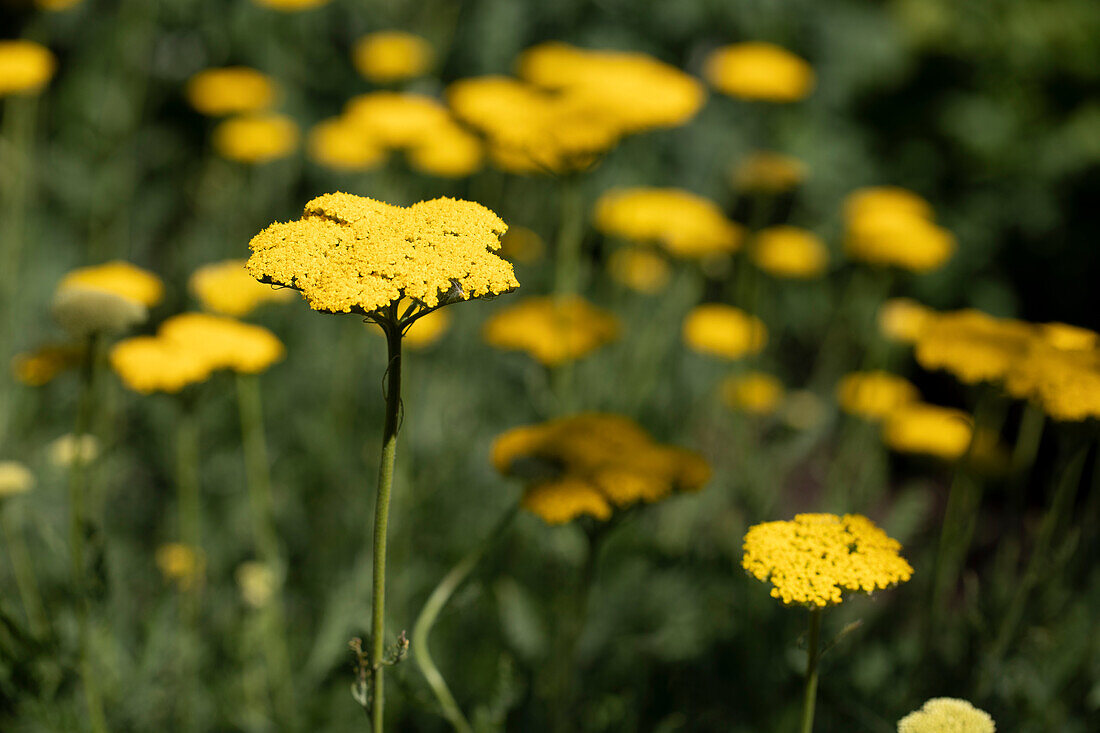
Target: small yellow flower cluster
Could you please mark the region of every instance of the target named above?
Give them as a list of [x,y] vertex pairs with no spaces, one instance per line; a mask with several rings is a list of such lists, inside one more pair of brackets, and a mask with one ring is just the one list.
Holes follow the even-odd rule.
[[682,329],[683,338],[688,347],[697,352],[732,360],[760,353],[767,343],[768,335],[766,327],[758,318],[734,307],[722,304],[703,304],[693,309],[685,318]]
[[779,153],[768,151],[758,151],[748,155],[733,168],[730,180],[736,189],[744,192],[774,195],[786,192],[799,186],[807,177],[806,165],[797,158]]
[[47,384],[64,371],[79,364],[83,356],[83,350],[71,345],[46,345],[29,352],[17,353],[12,360],[13,374],[18,381],[28,386],[37,387]]
[[235,576],[242,598],[249,607],[259,609],[268,605],[278,588],[279,582],[276,574],[271,567],[264,563],[256,561],[246,561],[236,568]]
[[997,318],[976,310],[969,309],[955,312],[938,314],[922,329],[915,346],[915,357],[920,365],[928,370],[944,369],[964,383],[992,382],[1002,380],[1013,364],[1023,356],[1035,333],[1034,327],[1021,321]]
[[603,521],[609,518],[615,509],[622,509],[641,502],[655,502],[678,492],[699,491],[709,479],[711,470],[706,461],[694,452],[657,443],[637,424],[625,417],[605,414],[581,414],[540,424],[516,428],[499,435],[492,448],[492,463],[502,474],[524,479],[527,483],[522,503],[524,507],[550,524],[563,524],[584,515]]
[[898,721],[897,728],[898,733],[995,733],[995,722],[989,714],[975,707],[967,701],[953,698],[934,698],[929,700],[918,710],[911,713]]
[[212,132],[212,142],[216,151],[225,158],[247,164],[263,164],[286,157],[295,151],[298,145],[300,133],[297,123],[288,116],[276,113],[267,112],[232,117],[218,124]]
[[749,253],[752,260],[764,271],[777,278],[802,279],[811,279],[823,274],[828,264],[828,251],[823,241],[813,233],[803,229],[787,225],[780,225],[764,229],[755,235]]
[[815,75],[813,69],[805,60],[778,46],[763,42],[745,42],[724,46],[715,51],[706,59],[704,75],[715,88],[724,94],[747,100],[781,103],[798,101],[809,95],[815,85]]
[[820,608],[841,603],[846,592],[871,593],[909,580],[914,570],[899,553],[902,546],[867,518],[860,515],[800,514],[790,521],[773,521],[755,525],[745,534],[743,566],[754,578],[772,584],[771,596],[786,604]]
[[650,249],[636,246],[624,246],[616,249],[608,258],[607,267],[612,279],[637,292],[651,295],[659,293],[666,287],[671,277],[671,269],[666,259]]
[[282,12],[295,12],[313,9],[327,4],[331,0],[252,0],[258,5]]
[[758,415],[769,415],[775,412],[782,403],[785,391],[782,382],[776,377],[767,373],[756,371],[751,371],[744,374],[731,375],[722,382],[721,389],[722,399],[730,408]]
[[207,69],[197,73],[188,81],[185,91],[188,101],[194,109],[204,115],[216,117],[228,115],[255,113],[270,109],[278,93],[277,85],[266,74],[248,67],[235,66]]
[[[1011,365],[1004,378],[1004,389],[1014,397],[1033,400],[1051,417],[1060,421],[1080,421],[1091,418],[1100,418],[1100,351],[1093,346],[1082,348],[1061,348],[1052,344],[1072,345],[1065,333],[1058,330],[1053,340],[1048,336],[1053,332],[1049,328],[1040,330],[1028,347],[1025,354]],[[1088,343],[1086,339],[1076,344]]]
[[894,187],[871,187],[858,190],[849,195],[844,206],[845,230],[844,247],[849,257],[875,265],[897,267],[917,272],[927,272],[939,268],[953,255],[956,245],[953,235],[933,222],[932,208],[925,200],[910,191]]
[[148,317],[148,308],[160,302],[164,291],[163,282],[155,275],[124,261],[113,261],[101,265],[76,269],[67,274],[57,286],[51,307],[56,321],[71,335],[80,338],[96,333],[117,333],[143,321]]
[[872,421],[880,421],[898,408],[920,401],[920,393],[914,385],[903,377],[884,371],[852,372],[842,378],[837,387],[836,395],[839,406],[845,412]]
[[486,342],[497,349],[523,351],[544,365],[554,367],[579,359],[616,338],[620,330],[619,320],[611,313],[595,306],[578,295],[566,297],[530,297],[500,310],[486,321],[483,332]]
[[909,298],[893,298],[885,301],[878,311],[877,318],[880,333],[888,340],[906,344],[915,344],[925,329],[934,319],[936,315],[935,311]]
[[969,450],[973,437],[973,419],[961,410],[918,402],[910,402],[897,407],[886,415],[882,425],[883,439],[890,448],[899,452],[931,455],[946,460],[954,460],[962,457]]
[[251,239],[247,271],[258,280],[301,290],[312,309],[332,313],[357,312],[370,315],[408,296],[425,307],[509,292],[518,286],[511,264],[494,254],[507,227],[497,215],[478,203],[447,198],[431,199],[406,208],[350,194],[334,193],[317,197],[306,204],[303,218],[287,223],[274,223]]
[[240,318],[246,316],[265,303],[286,302],[296,297],[293,291],[259,283],[245,269],[246,261],[234,259],[207,264],[197,269],[189,279],[189,289],[204,309],[213,313]]
[[191,590],[201,585],[205,571],[205,557],[201,550],[181,543],[168,543],[157,548],[155,555],[155,562],[165,580],[174,583],[180,590],[185,591]]
[[85,288],[103,291],[137,302],[147,307],[151,307],[157,304],[163,299],[164,287],[160,278],[150,272],[123,261],[112,261],[101,265],[79,268],[68,273],[58,285],[58,290],[70,288]]
[[48,83],[53,76],[56,68],[56,58],[50,50],[32,41],[19,39],[0,41],[0,97],[11,95],[36,94]]
[[381,84],[387,84],[417,77],[427,72],[431,65],[433,54],[431,45],[423,38],[406,32],[390,30],[372,33],[362,37],[356,43],[352,52],[353,64],[362,76],[370,81]]
[[31,490],[35,484],[34,476],[26,466],[17,461],[0,461],[0,499],[7,497],[25,493]]
[[660,244],[671,256],[685,258],[699,258],[725,254],[738,250],[745,235],[742,227],[728,219],[717,204],[705,198],[681,189],[640,187],[612,190],[604,193],[596,202],[593,217],[595,227],[605,234],[636,242]]
[[87,464],[95,460],[99,456],[100,448],[98,439],[93,435],[88,433],[77,435],[71,433],[60,436],[49,445],[49,454],[51,462],[55,465],[61,467],[69,467],[78,461],[82,464]]

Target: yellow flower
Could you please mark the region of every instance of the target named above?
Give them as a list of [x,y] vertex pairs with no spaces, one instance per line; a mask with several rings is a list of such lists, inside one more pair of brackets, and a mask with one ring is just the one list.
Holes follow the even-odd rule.
[[239,318],[248,315],[264,303],[285,302],[293,299],[296,295],[291,290],[258,283],[245,269],[246,261],[233,259],[204,265],[194,272],[189,281],[189,289],[205,310],[215,313]]
[[1051,346],[1043,334],[1033,341],[1025,354],[1014,361],[1005,375],[1005,389],[1012,396],[1035,401],[1053,418],[1060,421],[1079,421],[1100,416],[1100,352],[1094,349],[1078,350],[1059,349]]
[[50,50],[31,40],[0,40],[0,97],[18,94],[36,94],[53,78],[56,67],[56,58]]
[[501,240],[500,256],[510,261],[523,264],[529,264],[541,259],[545,252],[545,244],[541,237],[531,229],[520,226],[510,226]]
[[51,12],[59,12],[74,7],[83,0],[35,0],[36,7]]
[[177,345],[205,359],[209,370],[229,369],[242,373],[256,374],[263,371],[284,358],[285,348],[279,339],[267,329],[260,326],[244,323],[231,318],[204,313],[184,313],[170,318],[163,322],[158,330],[157,338]]
[[26,385],[36,387],[45,385],[54,379],[58,374],[80,363],[83,353],[80,349],[67,345],[46,345],[29,352],[23,352],[15,355],[12,360],[12,373],[18,381]]
[[[413,349],[425,349],[439,341],[449,328],[451,323],[451,312],[445,308],[428,312],[415,320],[404,332],[403,343],[405,347]],[[369,323],[368,326],[371,330],[379,335],[384,335],[381,329],[376,323]],[[398,311],[402,313],[409,303],[407,302],[398,303]]]
[[157,548],[155,556],[156,564],[166,581],[175,583],[180,590],[188,591],[201,584],[205,568],[205,559],[201,550],[181,543],[167,543]]
[[731,375],[722,382],[721,390],[722,398],[726,405],[735,410],[739,410],[758,415],[771,415],[783,402],[784,390],[782,382],[774,376],[763,372],[752,371],[744,374]]
[[618,319],[611,313],[593,305],[579,296],[560,298],[547,296],[526,298],[509,307],[498,311],[486,321],[483,332],[486,342],[498,349],[523,351],[546,366],[553,367],[579,359],[618,337],[620,326]]
[[760,354],[767,342],[767,329],[758,318],[732,306],[720,304],[706,304],[695,307],[685,318],[682,330],[685,343],[694,351],[735,361],[747,355]]
[[913,345],[937,315],[935,311],[909,298],[892,298],[884,302],[878,311],[877,320],[880,332],[888,340]]
[[25,493],[31,490],[34,485],[34,477],[27,467],[17,461],[6,460],[8,461],[0,461],[0,499],[7,497]]
[[684,190],[669,188],[630,188],[607,191],[597,200],[593,216],[595,228],[606,234],[637,242],[654,242],[660,244],[673,256],[687,258],[705,257],[733,252],[740,247],[744,234],[741,227],[728,219],[716,204],[705,198]]
[[247,561],[238,566],[235,576],[242,598],[249,606],[259,609],[267,606],[273,597],[278,587],[278,579],[274,571],[267,565],[261,562],[253,561]]
[[931,206],[919,196],[902,188],[885,186],[860,189],[848,195],[844,205],[845,231],[845,251],[851,258],[882,266],[895,266],[918,272],[928,272],[941,266],[953,255],[956,246],[955,239],[951,233],[933,223]]
[[80,286],[70,286],[57,289],[51,305],[51,312],[56,322],[73,337],[81,339],[97,333],[119,333],[146,320],[149,312],[144,305],[138,302],[107,291]]
[[440,130],[455,125],[448,111],[437,99],[422,94],[380,91],[360,95],[348,101],[343,116],[347,123],[371,139],[387,147],[401,149],[425,143]]
[[220,155],[228,159],[248,164],[262,164],[288,156],[297,148],[300,134],[297,124],[290,118],[280,114],[264,113],[230,118],[218,124],[212,132],[213,146]]
[[255,279],[301,290],[312,309],[332,313],[374,313],[407,296],[427,307],[508,292],[518,287],[511,265],[495,254],[507,225],[491,211],[477,203],[441,197],[405,208],[350,194],[325,194],[307,203],[302,219],[271,225],[252,239],[247,269]]
[[313,9],[327,4],[330,0],[253,0],[254,3],[275,10],[285,12],[294,12]]
[[608,272],[614,280],[637,292],[648,294],[657,294],[664,290],[671,277],[670,267],[664,258],[651,250],[638,247],[618,247],[610,256],[607,263]]
[[886,443],[893,450],[905,453],[927,454],[948,460],[958,459],[966,453],[971,443],[973,431],[972,419],[966,414],[959,410],[911,401],[887,415],[883,423],[883,436]]
[[898,733],[995,733],[996,727],[991,716],[964,700],[951,698],[935,698],[927,701],[920,709],[909,714],[898,722]]
[[849,221],[855,220],[867,215],[887,211],[898,215],[931,220],[933,216],[933,210],[930,204],[916,193],[900,187],[890,186],[875,186],[858,189],[847,196],[844,205],[844,218]]
[[922,367],[929,370],[940,369],[948,371],[961,381],[968,384],[1002,379],[1014,362],[1022,357],[1034,334],[1033,326],[1013,319],[998,319],[976,310],[968,310],[939,314],[921,333],[916,344],[915,357]]
[[95,436],[91,434],[76,435],[72,434],[65,434],[54,440],[49,446],[50,459],[53,464],[60,467],[68,467],[78,460],[83,464],[90,463],[98,457],[100,449],[99,442]]
[[585,514],[602,521],[608,519],[614,509],[627,507],[640,502],[656,502],[675,493],[700,490],[710,478],[710,467],[703,458],[694,452],[657,443],[637,424],[625,417],[603,414],[587,413],[511,429],[497,437],[492,447],[492,463],[502,474],[523,479],[528,483],[522,502],[524,508],[540,516],[549,524],[562,524]]
[[311,159],[323,166],[342,171],[363,171],[378,167],[386,160],[387,150],[380,142],[373,140],[358,127],[342,116],[325,120],[317,124],[310,130],[307,140],[307,152]]
[[815,77],[812,67],[803,59],[776,45],[762,42],[745,42],[722,47],[713,52],[706,60],[704,74],[710,83],[722,93],[744,99],[774,102],[793,102],[807,97],[814,87]]
[[155,306],[163,299],[164,287],[160,278],[150,272],[123,261],[112,261],[100,265],[75,269],[67,274],[58,285],[58,291],[75,286],[102,291],[123,297],[149,307]]
[[433,55],[431,46],[425,39],[409,33],[398,31],[381,31],[366,35],[357,41],[352,52],[353,63],[359,73],[372,82],[384,84],[415,78],[427,72],[431,65]]
[[438,129],[426,139],[407,150],[406,157],[411,168],[426,174],[447,178],[460,178],[468,176],[481,169],[483,158],[483,146],[479,138],[454,123],[449,123]]
[[786,604],[820,608],[842,603],[846,593],[860,592],[868,594],[909,580],[914,570],[899,553],[902,546],[867,518],[860,515],[800,514],[790,521],[773,521],[751,526],[744,538],[743,568],[755,578],[772,584],[771,596]]
[[881,420],[898,408],[920,400],[920,395],[916,387],[903,377],[883,371],[853,372],[842,378],[837,388],[836,395],[840,408],[845,412],[873,421]]
[[824,242],[812,232],[792,226],[783,225],[766,228],[755,236],[750,252],[753,260],[761,269],[778,278],[807,279],[820,276],[825,270],[828,263],[828,253]]
[[202,355],[175,342],[151,336],[141,336],[123,340],[114,345],[109,355],[109,361],[113,369],[128,388],[144,394],[159,392],[176,393],[191,384],[202,382],[209,377],[213,367]]
[[1100,334],[1090,329],[1063,323],[1050,323],[1040,324],[1039,328],[1040,334],[1044,341],[1054,348],[1067,351],[1084,351],[1096,349],[1100,342]]
[[238,66],[206,69],[193,75],[186,85],[186,95],[193,108],[204,115],[219,116],[261,112],[272,106],[277,93],[277,87],[270,77],[252,68]]
[[736,189],[753,193],[776,194],[782,193],[798,187],[807,177],[807,169],[803,162],[791,156],[769,151],[758,151],[750,154],[732,170],[732,183]]

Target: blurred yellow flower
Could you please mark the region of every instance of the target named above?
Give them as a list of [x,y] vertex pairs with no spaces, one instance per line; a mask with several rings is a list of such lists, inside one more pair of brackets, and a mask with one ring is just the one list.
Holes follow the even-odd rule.
[[301,290],[312,309],[332,313],[374,313],[407,296],[427,308],[449,303],[508,292],[518,287],[511,264],[495,255],[507,225],[490,210],[473,202],[438,197],[406,208],[350,194],[336,193],[317,197],[306,204],[303,218],[287,223],[274,223],[251,239],[247,269],[255,279]]
[[821,608],[842,603],[846,593],[870,593],[908,581],[914,570],[900,554],[901,545],[867,518],[861,515],[799,514],[793,520],[764,522],[750,527],[744,539],[743,568],[757,579],[772,584],[771,596],[785,604]]
[[219,123],[212,133],[213,146],[220,155],[228,159],[247,164],[262,164],[285,157],[293,153],[297,147],[300,135],[298,125],[286,115],[268,113],[233,117]]
[[0,97],[18,94],[34,94],[40,91],[53,77],[56,67],[56,57],[49,49],[33,41],[18,39],[16,40],[0,40]]
[[521,502],[523,508],[541,518],[548,524],[555,525],[567,523],[585,514],[600,521],[606,521],[612,514],[611,504],[593,485],[580,479],[569,477],[559,479],[543,482],[531,486],[524,492]]
[[69,467],[78,460],[83,464],[90,463],[98,457],[100,450],[99,441],[94,435],[90,434],[77,435],[73,434],[65,434],[54,440],[49,446],[48,450],[50,459],[53,464],[60,467]]
[[934,698],[929,700],[918,710],[907,715],[898,722],[897,733],[995,733],[996,727],[992,717],[965,700],[950,698]]
[[1090,329],[1063,323],[1054,322],[1039,325],[1040,336],[1045,342],[1054,348],[1067,351],[1084,351],[1096,349],[1100,343],[1100,334]]
[[353,64],[362,76],[375,83],[386,84],[422,76],[431,66],[433,54],[431,45],[423,38],[406,32],[390,30],[372,33],[362,37],[355,44],[352,51]]
[[918,272],[928,272],[941,266],[954,254],[956,243],[953,234],[933,223],[931,207],[926,201],[910,191],[895,187],[870,187],[855,191],[847,197],[844,206],[845,228],[844,244],[846,253],[853,259],[881,266],[894,266]]
[[51,12],[59,12],[74,7],[82,2],[82,0],[35,0],[36,7]]
[[0,462],[0,499],[28,492],[33,488],[35,482],[33,475],[25,465],[17,461],[7,460]]
[[307,152],[310,158],[319,164],[335,170],[348,171],[362,171],[376,168],[386,161],[387,149],[383,144],[373,139],[344,117],[336,117],[319,122],[310,130],[307,140]]
[[112,261],[99,265],[80,268],[70,271],[60,282],[57,289],[62,290],[75,286],[107,292],[134,301],[148,307],[156,306],[163,298],[164,292],[163,283],[159,277],[150,272],[123,261]]
[[612,279],[631,289],[644,294],[656,294],[663,291],[671,278],[671,269],[665,258],[649,249],[631,246],[624,246],[616,249],[609,257],[607,263],[608,271]]
[[751,258],[761,269],[778,278],[807,279],[818,277],[824,273],[828,263],[828,251],[823,241],[812,232],[792,226],[780,225],[764,229],[755,235],[749,253]]
[[721,395],[725,404],[732,409],[759,415],[771,415],[782,405],[785,390],[781,381],[773,375],[757,371],[728,376],[721,384]]
[[511,226],[501,239],[501,247],[498,254],[509,261],[522,264],[529,264],[541,259],[545,252],[545,244],[542,238],[535,232],[528,228],[520,226]]
[[158,329],[157,336],[160,340],[170,342],[197,355],[206,362],[208,370],[229,369],[241,373],[255,374],[263,371],[285,357],[285,348],[279,339],[269,330],[260,326],[241,322],[224,316],[196,312],[177,315],[165,320]]
[[119,341],[109,353],[109,364],[128,388],[144,394],[156,392],[176,393],[191,384],[202,382],[210,376],[213,367],[202,355],[175,342],[151,336],[140,336]]
[[544,365],[553,367],[579,359],[618,337],[620,326],[619,320],[611,313],[595,306],[579,296],[547,297],[529,297],[498,311],[485,322],[483,333],[486,342],[498,349],[523,351]]
[[205,311],[238,318],[246,316],[265,303],[286,302],[297,297],[293,290],[261,284],[248,274],[245,268],[247,260],[233,259],[207,264],[197,269],[189,278],[189,289]]
[[920,365],[928,370],[944,369],[963,382],[969,384],[1002,379],[1014,363],[1023,356],[1035,332],[1030,324],[1011,319],[999,319],[977,310],[966,310],[938,314],[922,331],[916,342],[915,357]]
[[661,245],[673,256],[687,258],[704,257],[736,251],[741,245],[744,235],[743,228],[729,220],[714,202],[685,190],[670,188],[625,188],[606,191],[596,202],[593,217],[595,227],[605,234],[637,242],[653,242]]
[[313,9],[327,4],[331,0],[252,0],[258,5],[282,12],[294,12]]
[[449,123],[438,129],[424,141],[410,147],[405,154],[410,166],[421,173],[447,178],[459,178],[471,175],[482,167],[483,157],[483,146],[479,138],[454,123]]
[[826,408],[822,400],[813,391],[803,389],[789,392],[783,401],[780,413],[780,417],[787,426],[796,430],[809,430],[818,426],[826,417]]
[[772,102],[793,102],[808,96],[814,87],[815,77],[813,69],[805,60],[778,46],[762,42],[745,42],[722,47],[713,52],[705,61],[704,75],[717,90],[728,95],[748,100],[756,100]]
[[148,316],[148,309],[139,302],[104,290],[75,285],[57,289],[51,304],[51,312],[56,322],[74,338],[82,339],[98,333],[120,333],[146,320]]
[[885,301],[878,311],[877,320],[880,333],[888,340],[913,345],[936,316],[935,311],[909,298],[893,298]]
[[201,584],[205,570],[205,559],[201,550],[181,543],[167,543],[157,548],[155,555],[155,562],[164,579],[175,584],[180,590],[187,591],[197,587]]
[[45,385],[54,379],[58,374],[80,363],[84,352],[80,348],[68,345],[46,345],[29,352],[18,353],[12,359],[12,373],[18,381],[26,385],[36,387]]
[[257,609],[266,607],[274,596],[278,586],[278,579],[274,571],[264,563],[256,561],[247,561],[238,566],[235,576],[242,598],[247,605]]
[[768,336],[766,327],[758,318],[734,307],[722,304],[703,304],[693,309],[684,320],[682,331],[685,343],[694,351],[735,361],[747,355],[759,354],[766,345]]
[[873,421],[879,421],[899,407],[918,401],[920,397],[919,391],[913,384],[903,377],[883,371],[867,371],[847,374],[840,381],[837,387],[836,394],[839,406],[844,412]]
[[196,111],[208,116],[221,116],[261,112],[271,107],[277,94],[277,86],[268,75],[251,68],[237,66],[207,69],[192,76],[186,86],[186,95],[189,102]]
[[756,151],[748,155],[733,168],[731,178],[733,186],[738,190],[752,193],[775,194],[783,193],[799,186],[807,178],[807,169],[805,164],[796,157],[768,151]]
[[966,453],[972,440],[973,424],[971,417],[959,410],[916,402],[912,402],[901,406],[887,415],[883,423],[883,437],[886,444],[896,452],[926,454],[949,460],[960,458]]
[[448,111],[436,98],[420,94],[386,91],[377,91],[353,97],[345,106],[343,120],[369,138],[387,147],[401,149],[425,143],[440,130],[455,125]]
[[933,216],[932,206],[926,200],[910,190],[894,186],[873,186],[855,190],[846,197],[843,209],[845,219],[851,221],[872,214],[885,211],[898,215],[931,220]]
[[1060,421],[1078,421],[1100,417],[1100,351],[1093,349],[1076,350],[1060,349],[1051,346],[1042,335],[1032,342],[1024,355],[1013,361],[1004,377],[1004,385],[1007,392],[1014,397],[1033,400],[1051,417]]

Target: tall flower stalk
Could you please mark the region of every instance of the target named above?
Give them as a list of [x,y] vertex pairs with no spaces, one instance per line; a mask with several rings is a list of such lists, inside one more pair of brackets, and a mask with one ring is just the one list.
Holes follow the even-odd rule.
[[800,733],[808,733],[812,731],[815,712],[818,677],[818,668],[820,657],[820,639],[821,623],[823,612],[819,607],[809,611],[809,620],[807,656],[807,665],[800,728]]

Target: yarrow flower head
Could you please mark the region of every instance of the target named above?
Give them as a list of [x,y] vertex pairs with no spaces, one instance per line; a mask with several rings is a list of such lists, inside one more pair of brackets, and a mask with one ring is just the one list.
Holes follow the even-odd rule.
[[721,394],[724,402],[729,408],[759,415],[769,415],[775,412],[782,404],[785,390],[782,382],[776,376],[763,372],[751,371],[746,373],[728,376],[721,384]]
[[[1100,418],[1100,351],[1094,348],[1068,349],[1054,347],[1044,331],[1039,331],[1020,358],[1013,361],[1004,376],[1004,389],[1013,397],[1032,400],[1054,419],[1060,421],[1080,421],[1091,418]],[[1059,343],[1067,343],[1059,338]]]
[[74,337],[82,338],[95,333],[118,333],[146,320],[149,307],[158,304],[163,297],[163,284],[156,275],[120,260],[101,265],[76,269],[67,274],[59,283],[53,299],[52,310],[55,320]]
[[975,707],[967,701],[953,698],[933,698],[924,703],[920,709],[907,715],[898,722],[897,733],[995,733],[996,727],[993,718],[987,713]]
[[708,57],[705,64],[705,76],[716,89],[725,94],[748,100],[782,103],[801,100],[812,91],[815,81],[814,71],[806,61],[787,50],[773,44],[761,42],[746,42],[721,47]]
[[201,549],[180,543],[167,543],[157,548],[155,555],[155,562],[165,580],[175,584],[180,590],[185,591],[191,590],[202,583],[205,570],[205,557]]
[[652,295],[662,292],[671,278],[671,269],[666,259],[652,249],[634,246],[618,247],[609,257],[607,264],[608,273],[614,280],[636,292]]
[[757,266],[774,277],[794,279],[811,279],[823,274],[828,264],[828,252],[824,243],[818,236],[807,230],[787,225],[767,227],[755,235],[750,251],[750,256]]
[[34,476],[25,465],[17,461],[6,460],[0,462],[0,499],[7,497],[25,493],[31,490],[34,485]]
[[613,314],[590,303],[582,297],[576,295],[567,297],[529,297],[498,311],[486,321],[483,332],[486,342],[498,349],[523,351],[544,365],[554,367],[579,359],[618,337],[621,323]]
[[772,194],[780,194],[795,188],[805,180],[808,174],[806,165],[800,160],[792,156],[770,151],[758,151],[748,155],[732,169],[731,181],[735,189],[751,193]]
[[954,253],[956,245],[953,235],[933,222],[931,206],[917,195],[903,189],[892,187],[873,187],[858,190],[850,194],[844,205],[845,228],[844,247],[849,257],[875,265],[897,267],[920,273],[934,270],[942,266]]
[[931,455],[946,460],[954,460],[962,457],[969,450],[973,437],[973,419],[960,410],[917,402],[909,402],[891,411],[885,418],[882,425],[884,442],[892,449],[899,452]]
[[527,484],[522,502],[524,508],[539,516],[549,524],[563,524],[585,515],[604,522],[618,509],[624,509],[640,502],[651,503],[681,492],[699,491],[710,478],[710,467],[702,457],[691,451],[655,442],[641,427],[627,418],[615,415],[587,413],[509,430],[497,437],[492,448],[492,464],[504,475],[523,479]]
[[903,377],[883,371],[869,371],[846,374],[837,385],[836,395],[839,406],[844,412],[864,418],[871,421],[880,421],[896,409],[919,400],[920,395],[916,387]]
[[1023,356],[1035,333],[1034,327],[1024,322],[1011,319],[996,318],[980,311],[970,309],[937,315],[922,331],[916,341],[915,356],[920,365],[928,370],[944,369],[964,383],[994,382],[1003,379],[1013,364]]
[[205,265],[196,270],[188,281],[189,289],[204,309],[213,313],[239,318],[246,316],[265,303],[286,302],[295,298],[295,291],[258,283],[245,269],[246,261],[242,259],[232,259]]
[[703,197],[680,188],[638,188],[614,189],[603,194],[596,202],[593,217],[595,227],[605,234],[636,242],[659,244],[672,256],[684,258],[699,258],[726,254],[736,251],[741,246],[744,236],[744,228],[728,219],[717,204]]
[[385,162],[388,152],[386,147],[380,142],[363,133],[361,129],[343,116],[326,119],[316,124],[309,132],[306,145],[308,156],[317,163],[328,168],[341,171],[362,171],[375,168]]
[[760,353],[766,345],[768,336],[766,327],[760,319],[732,306],[711,303],[698,306],[691,311],[684,320],[682,330],[684,340],[688,347],[697,352],[730,360],[737,360],[746,356]]
[[19,382],[28,386],[39,387],[49,383],[61,373],[70,368],[78,365],[84,357],[84,350],[72,345],[49,344],[37,348],[32,351],[17,353],[12,360],[12,373]]
[[386,84],[414,78],[427,72],[431,66],[433,54],[431,45],[423,38],[407,32],[391,30],[372,33],[359,39],[353,48],[352,57],[354,65],[361,75],[370,81],[381,84]]
[[30,40],[0,40],[0,97],[11,95],[32,95],[41,91],[53,76],[56,68],[56,56],[47,48]]
[[935,311],[909,298],[891,298],[884,302],[877,312],[877,320],[880,333],[888,340],[913,345],[938,314]]
[[772,584],[771,596],[788,605],[820,608],[840,604],[849,593],[871,593],[908,581],[914,570],[900,554],[901,545],[867,518],[861,515],[799,514],[793,520],[767,522],[750,527],[744,539],[743,568],[755,578]]
[[266,74],[248,67],[237,66],[207,69],[192,76],[186,87],[186,95],[191,106],[200,113],[209,116],[220,116],[261,112],[271,107],[278,92],[276,84]]
[[286,157],[297,149],[300,136],[299,128],[293,120],[285,115],[272,113],[262,113],[232,117],[222,122],[213,130],[212,137],[213,146],[218,153],[227,159],[247,164],[262,164]]

